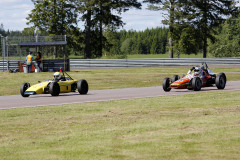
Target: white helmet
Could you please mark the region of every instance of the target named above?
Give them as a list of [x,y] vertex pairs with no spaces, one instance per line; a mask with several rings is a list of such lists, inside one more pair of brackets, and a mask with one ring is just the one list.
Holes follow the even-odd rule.
[[200,72],[200,68],[199,67],[195,67],[194,72],[194,76],[199,76]]
[[52,75],[54,76],[54,80],[60,80],[61,78],[61,73],[60,72],[56,72]]

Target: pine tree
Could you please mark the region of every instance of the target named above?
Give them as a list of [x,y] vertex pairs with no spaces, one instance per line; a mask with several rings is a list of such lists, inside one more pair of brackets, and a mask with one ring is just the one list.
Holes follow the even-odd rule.
[[[42,33],[46,33],[48,35],[71,35],[73,29],[74,30],[77,26],[77,15],[74,11],[76,7],[72,4],[72,0],[31,0],[34,4],[34,8],[28,16],[27,19],[28,20],[27,24],[33,24],[33,25],[35,32],[37,31],[42,34]],[[73,39],[70,37],[68,37],[68,45],[72,45],[73,47]],[[54,53],[54,58],[58,57],[57,56],[56,47]],[[27,33],[30,29],[27,29],[23,32]],[[61,52],[62,54],[65,52]]]
[[152,4],[148,6],[149,11],[150,10],[159,11],[166,10],[168,11],[168,15],[167,19],[163,20],[163,23],[169,25],[169,38],[168,42],[169,46],[169,58],[173,58],[173,43],[174,27],[176,16],[176,8],[178,5],[178,0],[144,0],[145,3],[149,3]]
[[158,44],[159,46],[157,35],[155,35],[153,39],[153,41],[151,47],[150,53],[153,54],[157,54],[158,52]]
[[27,18],[28,21],[27,24],[33,24],[34,27],[40,30],[47,31],[49,35],[50,34],[61,35],[65,35],[74,24],[75,26],[77,22],[76,19],[77,15],[72,11],[76,8],[75,7],[71,2],[71,0],[40,0],[42,1],[36,0],[32,0],[33,3],[35,8],[33,9]]
[[240,55],[240,50],[239,46],[240,42],[240,22],[239,20],[240,14],[238,15],[230,18],[222,25],[217,29],[216,39],[216,43],[209,43],[209,45],[208,49],[210,54],[215,57],[239,57]]
[[[106,42],[107,39],[103,36],[104,30],[110,26],[119,27],[123,25],[124,24],[121,19],[121,17],[117,14],[112,14],[115,13],[111,11],[115,11],[120,14],[120,13],[124,12],[133,7],[137,8],[141,8],[141,4],[135,0],[127,0],[129,1],[121,0],[91,0],[87,1],[83,0],[78,0],[77,3],[78,8],[80,13],[83,14],[82,19],[85,23],[85,32],[86,34],[85,39],[86,43],[85,48],[85,57],[88,58],[92,57],[92,49],[96,50],[94,54],[97,58],[102,56],[102,49],[107,48],[108,42]],[[95,40],[91,37],[94,37],[98,39],[95,43],[91,43]],[[88,45],[92,44],[92,46]]]
[[214,28],[218,26],[224,22],[225,21],[224,17],[232,15],[238,9],[235,7],[235,3],[234,0],[232,1],[220,0],[197,0],[193,1],[183,0],[183,2],[185,5],[182,12],[185,18],[185,19],[182,20],[187,23],[193,27],[198,29],[200,31],[200,35],[203,43],[203,58],[207,58],[207,48],[208,44],[207,39],[210,39],[213,43],[215,40],[214,34],[217,32],[214,32]]

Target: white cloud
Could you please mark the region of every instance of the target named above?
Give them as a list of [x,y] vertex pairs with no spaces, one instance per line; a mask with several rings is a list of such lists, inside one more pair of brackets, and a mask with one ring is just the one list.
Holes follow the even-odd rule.
[[[26,24],[27,21],[26,18],[31,11],[34,7],[33,3],[29,0],[0,0],[0,23],[3,23],[5,31],[6,30],[22,30],[26,27],[28,27]],[[134,30],[143,30],[147,28],[153,28],[157,27],[162,26],[161,20],[163,19],[161,13],[156,11],[150,11],[146,9],[147,5],[148,4],[143,4],[142,9],[143,10],[133,9],[132,9],[126,12],[121,15],[122,17],[123,22],[127,24],[124,27],[124,29],[129,30],[133,29]],[[142,3],[142,0],[138,1]],[[79,23],[82,24],[84,23]]]
[[7,30],[23,30],[26,26],[27,28],[26,22],[27,22],[26,18],[30,12],[34,7],[33,2],[32,4],[31,0],[7,0],[5,1],[1,0],[0,3],[0,23],[2,23],[4,25],[4,29]]
[[124,29],[129,30],[135,30],[139,31],[140,30],[144,30],[147,28],[154,28],[163,26],[162,22],[161,22],[163,19],[162,13],[159,11],[152,11],[145,9],[147,8],[147,4],[143,4],[142,9],[142,10],[135,9],[129,10],[129,11],[122,14],[122,19],[126,24],[124,27]]
[[0,3],[1,6],[6,5],[8,5],[14,3],[18,3],[20,1],[21,2],[23,0],[1,0]]

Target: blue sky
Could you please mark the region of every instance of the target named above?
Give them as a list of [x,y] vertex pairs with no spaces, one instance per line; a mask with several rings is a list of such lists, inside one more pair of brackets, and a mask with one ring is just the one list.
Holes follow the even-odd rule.
[[[0,0],[0,24],[1,22],[4,26],[4,30],[22,30],[26,27],[29,27],[26,24],[27,21],[26,18],[31,11],[34,7],[33,3],[29,0]],[[122,19],[126,24],[123,29],[129,30],[133,29],[138,31],[140,30],[144,30],[147,28],[154,28],[159,26],[163,26],[161,22],[163,16],[160,12],[154,11],[150,11],[146,9],[147,5],[143,3],[142,10],[140,10],[132,9],[127,12],[122,14]],[[81,23],[79,23],[79,27],[81,27]],[[139,0],[140,3],[143,0]]]

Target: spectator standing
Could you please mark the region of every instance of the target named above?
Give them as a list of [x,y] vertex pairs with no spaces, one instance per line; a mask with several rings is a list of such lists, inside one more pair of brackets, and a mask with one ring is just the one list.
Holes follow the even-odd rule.
[[41,65],[42,61],[42,57],[41,52],[37,52],[37,56],[36,58],[37,64],[37,68],[38,66],[40,73],[42,70]]
[[31,68],[32,64],[33,60],[34,60],[32,54],[32,52],[29,52],[29,54],[26,58],[27,70],[28,73],[31,73],[32,66]]

